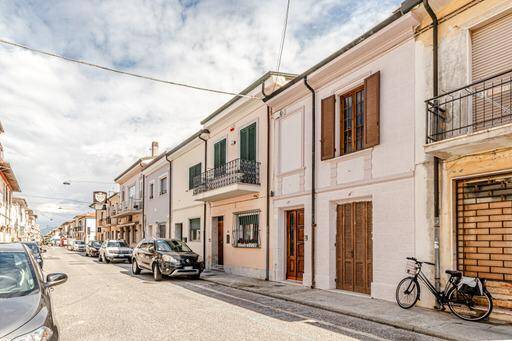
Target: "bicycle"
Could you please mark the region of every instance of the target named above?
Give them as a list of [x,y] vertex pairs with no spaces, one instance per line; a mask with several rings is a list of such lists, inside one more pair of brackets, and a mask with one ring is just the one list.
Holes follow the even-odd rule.
[[462,271],[446,270],[446,274],[450,276],[443,291],[438,291],[422,271],[422,265],[425,264],[434,266],[434,263],[428,262],[422,262],[413,257],[407,257],[408,263],[405,271],[410,275],[399,282],[396,291],[396,300],[399,306],[404,309],[412,308],[420,298],[420,287],[418,279],[423,282],[429,291],[435,296],[440,310],[444,310],[446,305],[454,315],[464,320],[471,321],[479,321],[485,319],[491,314],[493,307],[492,297],[485,286],[485,279],[479,279],[481,282],[481,291],[478,285],[474,288],[467,287],[459,289],[459,284],[462,278]]

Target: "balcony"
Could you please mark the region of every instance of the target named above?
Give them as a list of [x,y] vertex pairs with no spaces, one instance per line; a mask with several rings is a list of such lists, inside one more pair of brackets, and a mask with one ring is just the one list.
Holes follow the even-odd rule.
[[236,159],[219,167],[209,170],[194,178],[193,183],[193,193],[195,201],[213,201],[226,199],[242,195],[256,193],[260,192],[260,163],[258,162],[240,159]]
[[115,205],[114,204],[114,209],[112,211],[112,217],[121,217],[132,214],[139,213],[142,211],[142,207],[143,201],[140,199],[129,198],[128,200],[124,201],[121,202]]
[[449,92],[426,101],[427,127],[427,133],[425,149],[426,153],[445,159],[511,146],[512,142],[512,114],[511,110],[512,96],[512,69],[496,75]]

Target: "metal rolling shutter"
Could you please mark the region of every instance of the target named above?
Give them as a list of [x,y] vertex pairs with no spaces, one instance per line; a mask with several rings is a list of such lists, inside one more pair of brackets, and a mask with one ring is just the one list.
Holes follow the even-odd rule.
[[512,14],[509,14],[486,25],[472,31],[472,79],[475,81],[503,72],[512,68]]

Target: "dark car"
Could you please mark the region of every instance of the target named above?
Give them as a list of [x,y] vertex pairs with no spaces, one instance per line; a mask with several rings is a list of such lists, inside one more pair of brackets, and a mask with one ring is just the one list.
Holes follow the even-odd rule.
[[42,251],[39,247],[37,243],[33,242],[23,242],[22,244],[26,245],[29,248],[33,255],[35,259],[41,268],[42,270],[43,266],[43,261],[42,254],[41,256]]
[[183,241],[174,239],[149,239],[140,241],[133,251],[132,262],[132,274],[138,274],[144,269],[152,271],[153,275],[155,281],[161,281],[162,275],[171,276],[192,276],[199,279],[201,273],[204,269],[204,262],[199,261],[199,255],[193,252]]
[[50,296],[50,287],[63,283],[67,280],[67,275],[60,273],[48,274],[44,280],[42,272],[28,247],[20,243],[0,244],[0,340],[10,340],[19,338],[23,340],[58,340],[58,330],[54,320]]
[[97,241],[89,241],[86,246],[85,252],[85,256],[97,257],[99,255],[99,251],[101,247],[101,243]]

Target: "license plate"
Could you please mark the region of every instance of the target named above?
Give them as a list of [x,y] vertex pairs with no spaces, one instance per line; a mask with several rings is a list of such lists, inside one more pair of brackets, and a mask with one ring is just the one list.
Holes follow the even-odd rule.
[[187,270],[191,270],[194,268],[191,266],[185,266],[184,269]]

